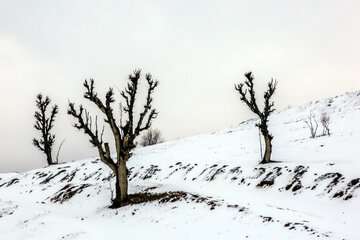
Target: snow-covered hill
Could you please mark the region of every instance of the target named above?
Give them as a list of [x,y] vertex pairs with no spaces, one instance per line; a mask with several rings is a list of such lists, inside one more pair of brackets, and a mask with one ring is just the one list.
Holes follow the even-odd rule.
[[[259,141],[254,119],[240,124],[238,128],[212,134],[193,137],[144,148],[139,148],[129,162],[131,192],[172,192],[173,194],[148,203],[131,205],[115,210],[109,209],[113,179],[108,168],[96,159],[82,160],[18,174],[12,173],[0,175],[0,240],[27,239],[74,239],[78,240],[123,238],[140,239],[238,239],[270,240],[339,239],[360,240],[360,231],[357,227],[360,220],[360,91],[296,107],[292,107],[276,113],[272,116],[270,126],[275,137],[273,159],[281,162],[259,166]],[[331,135],[310,139],[308,129],[303,121],[311,112],[318,115],[326,111],[331,117]]]

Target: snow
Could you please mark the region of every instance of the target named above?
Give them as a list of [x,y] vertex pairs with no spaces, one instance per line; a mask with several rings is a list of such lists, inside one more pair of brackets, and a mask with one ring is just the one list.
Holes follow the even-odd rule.
[[[109,208],[114,178],[109,178],[110,172],[105,165],[94,159],[87,159],[22,173],[0,174],[0,240],[27,239],[69,239],[84,240],[113,238],[150,239],[290,239],[298,240],[315,239],[339,239],[360,240],[360,232],[357,228],[360,208],[359,158],[360,120],[360,92],[354,92],[275,112],[270,121],[271,131],[275,137],[273,159],[281,162],[259,166],[259,141],[254,119],[241,123],[236,129],[227,129],[218,133],[201,135],[144,148],[138,148],[129,162],[131,193],[149,191],[153,192],[180,191],[204,197],[205,201],[197,202],[190,199],[163,203],[157,201],[128,206],[115,210]],[[319,118],[324,111],[330,115],[332,135],[309,139],[310,133],[303,121],[312,112]],[[86,186],[83,190],[62,203],[52,201],[62,188]]]

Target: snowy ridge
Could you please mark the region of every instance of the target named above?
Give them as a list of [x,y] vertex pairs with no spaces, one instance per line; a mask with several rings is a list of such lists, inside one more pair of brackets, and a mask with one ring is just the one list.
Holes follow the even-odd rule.
[[[358,146],[360,139],[360,91],[331,98],[313,102],[299,107],[292,107],[275,113],[270,120],[270,128],[275,137],[273,159],[281,162],[258,166],[259,156],[258,132],[254,126],[255,120],[250,120],[240,124],[238,128],[207,135],[201,135],[144,148],[137,149],[129,163],[130,192],[151,192],[182,191],[173,197],[148,203],[127,206],[117,210],[109,210],[113,178],[106,166],[96,159],[87,159],[17,174],[0,174],[0,239],[104,239],[124,234],[134,239],[232,239],[355,239],[360,239],[360,233],[357,229],[360,206],[360,150]],[[325,111],[331,118],[331,136],[310,139],[304,120],[311,112],[319,116]]]

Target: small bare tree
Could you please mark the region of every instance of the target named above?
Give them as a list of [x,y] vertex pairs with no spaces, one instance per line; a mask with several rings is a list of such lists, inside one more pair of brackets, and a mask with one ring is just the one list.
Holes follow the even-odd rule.
[[310,136],[311,138],[315,138],[317,134],[318,127],[318,123],[314,114],[310,112],[310,113],[307,119],[304,120],[304,122],[305,122],[307,126],[310,131]]
[[256,101],[255,94],[254,85],[252,72],[247,72],[249,73],[245,73],[245,79],[244,83],[240,83],[235,85],[235,89],[240,95],[240,100],[244,102],[248,106],[251,111],[257,115],[260,119],[260,123],[255,125],[260,129],[265,141],[265,153],[261,162],[259,163],[263,164],[271,162],[272,147],[272,143],[273,137],[270,133],[268,129],[268,122],[270,114],[275,111],[274,103],[271,99],[275,92],[277,84],[276,80],[272,79],[268,84],[268,88],[264,95],[264,107],[262,111],[260,109]]
[[327,135],[330,136],[330,116],[325,112],[321,114],[320,121],[322,125],[323,129],[323,136]]
[[162,142],[163,141],[161,135],[161,133],[159,129],[149,129],[141,138],[140,145],[143,146],[148,146],[157,144]]
[[52,148],[55,141],[55,135],[51,131],[54,125],[55,118],[58,113],[58,106],[54,105],[51,110],[48,116],[48,108],[52,102],[48,96],[44,97],[42,94],[38,94],[36,98],[36,104],[37,110],[34,115],[35,121],[34,128],[41,133],[41,138],[33,138],[33,145],[36,147],[46,155],[48,165],[55,164],[52,157]]
[[140,113],[137,121],[135,121],[134,112],[136,97],[138,90],[139,81],[141,77],[141,70],[135,70],[134,73],[129,75],[127,87],[120,93],[124,101],[125,107],[120,109],[121,115],[119,122],[116,120],[113,113],[114,93],[111,87],[106,94],[105,101],[101,100],[95,90],[93,78],[84,82],[85,92],[84,97],[96,105],[105,116],[105,121],[110,127],[114,139],[114,143],[116,151],[116,160],[111,155],[109,144],[103,141],[104,128],[100,131],[98,125],[97,116],[94,121],[89,112],[80,105],[79,110],[76,110],[74,103],[69,103],[68,114],[74,117],[78,121],[74,126],[88,135],[93,146],[97,148],[101,161],[107,165],[113,172],[116,178],[115,193],[115,197],[113,200],[112,208],[122,207],[128,201],[128,173],[126,164],[131,155],[131,151],[136,147],[135,140],[143,131],[150,129],[153,120],[157,117],[158,113],[152,106],[153,99],[152,96],[154,91],[158,85],[158,81],[154,80],[150,73],[145,76],[148,85],[146,102],[143,109]]

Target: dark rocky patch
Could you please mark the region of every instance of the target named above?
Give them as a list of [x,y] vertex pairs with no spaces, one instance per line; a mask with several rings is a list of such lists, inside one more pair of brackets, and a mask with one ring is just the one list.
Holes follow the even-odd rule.
[[[192,164],[183,165],[182,162],[177,162],[179,163],[176,163],[174,168],[165,179],[168,179],[169,178],[174,174],[180,171],[181,170],[186,170],[185,175],[186,175],[191,171],[193,170],[196,165],[197,167],[197,164],[191,165]],[[183,179],[186,180],[186,177]]]
[[210,171],[218,166],[219,165],[215,164],[211,166],[204,169],[203,170],[198,176],[193,178],[192,181],[195,181],[196,180],[204,174],[206,173],[204,172]]
[[242,173],[241,167],[239,166],[232,168],[229,170],[229,174],[234,175],[238,175]]
[[0,185],[0,187],[6,186],[4,187],[10,187],[12,185],[19,183],[19,179],[17,178],[13,178],[15,179],[11,179],[11,180]]
[[100,162],[100,159],[94,159],[96,160],[92,160],[91,163],[96,164]]
[[266,169],[262,167],[258,167],[260,168],[254,168],[254,171],[257,173],[253,176],[249,177],[249,179],[257,179],[261,177],[266,171]]
[[301,182],[301,179],[306,172],[308,171],[309,167],[305,167],[301,165],[300,165],[296,167],[295,167],[294,171],[294,175],[292,179],[289,184],[285,187],[285,190],[289,191],[290,190],[293,192],[295,192],[303,188],[303,186]]
[[102,176],[102,171],[101,173],[102,168],[100,168],[96,171],[91,173],[92,174],[86,175],[86,173],[83,179],[85,181],[86,181],[92,178],[93,178],[97,173],[99,178],[101,174]]
[[58,170],[71,168],[71,166],[62,166],[57,168]]
[[157,172],[159,172],[162,170],[156,165],[149,165],[151,166],[147,169],[146,169],[144,174],[142,178],[144,180],[152,178],[153,176],[157,174]]
[[236,166],[238,167],[231,168],[228,173],[226,177],[227,179],[230,175],[231,177],[231,181],[235,181],[238,180],[238,176],[241,174],[242,174],[243,171],[242,171],[240,166]]
[[61,182],[68,181],[66,182],[71,182],[75,176],[76,174],[79,170],[77,167],[76,169],[75,169],[70,173],[65,175],[60,181]]
[[265,187],[272,186],[274,183],[276,178],[282,174],[281,169],[283,168],[279,167],[274,167],[257,185],[257,187]]
[[135,172],[132,176],[129,177],[129,181],[131,181],[136,178],[139,174],[139,172]]
[[36,172],[32,178],[33,179],[35,179],[37,176],[38,179],[48,176],[48,173],[40,172]]
[[269,216],[260,216],[262,219],[263,223],[274,222],[273,218]]
[[344,181],[344,179],[345,179],[341,173],[337,173],[327,173],[320,176],[315,179],[315,183],[311,188],[311,190],[315,190],[319,184],[325,180],[330,179],[332,179],[329,184],[328,184],[324,190],[325,192],[330,193],[335,186],[339,183]]
[[180,192],[168,192],[163,198],[159,200],[159,203],[164,203],[181,201],[185,201],[188,203],[192,202],[199,203],[204,203],[209,206],[210,206],[210,210],[214,210],[217,207],[222,205],[222,203],[221,201],[213,200],[209,197],[204,197],[196,194],[192,194],[179,191]]
[[360,178],[355,178],[357,179],[352,179],[347,185],[344,189],[337,192],[333,195],[333,198],[341,198],[344,200],[348,200],[352,198],[353,196],[354,191],[359,188],[360,188]]
[[223,165],[222,167],[216,168],[212,168],[205,178],[206,181],[211,181],[215,180],[215,179],[218,175],[223,174],[225,173],[225,169],[229,166],[227,165]]
[[314,235],[318,237],[326,237],[326,238],[330,237],[330,233],[321,233],[317,230],[309,226],[302,222],[301,223],[297,222],[288,222],[284,224],[284,227],[288,229],[289,230],[298,230],[307,232],[312,235]]
[[187,180],[187,175],[197,166],[199,165],[197,164],[195,164],[186,169],[185,174],[184,180]]
[[75,196],[76,194],[80,193],[86,188],[92,185],[88,184],[84,184],[76,185],[68,184],[66,185],[56,193],[55,194],[54,196],[50,198],[50,201],[54,203],[61,203],[61,204]]
[[39,183],[42,184],[46,184],[48,183],[53,179],[61,174],[66,172],[66,170],[62,170],[56,173],[57,174],[52,174],[46,178],[41,182]]
[[144,192],[149,192],[149,191],[157,189],[157,187],[149,187],[145,189],[144,188]]

